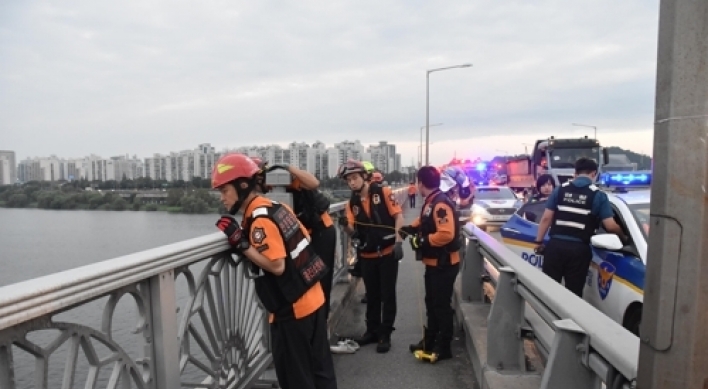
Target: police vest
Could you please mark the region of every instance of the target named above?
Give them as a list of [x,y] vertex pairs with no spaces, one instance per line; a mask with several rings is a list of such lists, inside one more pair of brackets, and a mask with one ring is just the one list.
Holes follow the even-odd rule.
[[[458,211],[456,210],[456,206],[448,196],[439,190],[430,194],[432,200],[422,208],[420,219],[420,227],[421,235],[425,237],[436,232],[437,228],[436,218],[452,218],[454,221],[455,235],[453,239],[444,246],[438,247],[434,247],[427,244],[421,248],[423,258],[436,258],[439,267],[450,264],[450,254],[460,250],[461,246],[461,225]],[[452,210],[452,214],[438,215],[434,214],[435,207],[441,203],[445,203]]]
[[349,203],[350,210],[355,218],[355,230],[361,242],[359,247],[359,251],[365,253],[375,253],[393,245],[395,242],[395,220],[390,214],[386,205],[382,188],[376,184],[369,185],[369,194],[370,216],[364,212],[361,199],[359,195],[353,193]]
[[255,279],[255,288],[259,298],[267,311],[275,314],[276,319],[285,319],[294,317],[292,304],[301,297],[329,271],[328,267],[309,245],[309,241],[302,231],[301,226],[294,214],[278,203],[273,202],[272,206],[256,208],[247,220],[247,225],[251,226],[254,220],[264,217],[274,222],[280,232],[287,255],[285,259],[285,270],[280,276],[267,272]]
[[599,224],[598,217],[592,214],[592,205],[599,188],[593,184],[586,186],[580,187],[573,185],[570,181],[561,185],[557,194],[557,209],[555,213],[549,234],[550,236],[561,235],[576,237],[584,242],[589,243],[591,238]]

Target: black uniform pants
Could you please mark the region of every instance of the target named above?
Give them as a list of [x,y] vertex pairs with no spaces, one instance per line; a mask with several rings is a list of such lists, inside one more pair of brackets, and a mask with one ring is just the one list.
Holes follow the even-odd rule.
[[336,389],[337,385],[333,363],[327,336],[326,319],[324,315],[324,310],[322,308],[303,318],[271,323],[272,350],[277,379],[281,388],[286,389]]
[[332,288],[334,269],[334,264],[336,248],[336,230],[334,226],[329,226],[329,227],[313,231],[311,243],[312,247],[316,254],[320,257],[330,270],[320,281],[322,286],[326,301],[324,306],[325,318],[329,318],[330,302],[330,296]]
[[410,208],[415,208],[416,199],[416,195],[414,194],[408,196],[409,198],[409,204]]
[[424,278],[425,290],[425,301],[427,316],[427,323],[428,331],[437,335],[437,340],[443,346],[448,346],[453,337],[453,310],[451,304],[454,283],[459,271],[459,262],[458,264],[439,267],[437,266],[426,266]]
[[545,248],[542,269],[543,272],[559,283],[563,280],[566,288],[577,295],[582,298],[583,291],[586,280],[587,274],[592,258],[592,251],[589,244],[580,242],[551,238]]
[[399,263],[392,254],[376,258],[361,258],[364,284],[366,289],[367,303],[366,311],[367,331],[377,334],[382,335],[386,334],[390,335],[394,328],[394,324],[397,311],[396,290]]

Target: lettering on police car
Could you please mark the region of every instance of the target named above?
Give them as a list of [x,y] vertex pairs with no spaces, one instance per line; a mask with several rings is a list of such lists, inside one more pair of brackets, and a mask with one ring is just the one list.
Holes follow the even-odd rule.
[[538,269],[542,268],[543,262],[543,256],[541,255],[532,254],[527,252],[523,252],[521,255],[522,259],[524,260],[533,266],[537,267]]
[[602,300],[606,298],[609,293],[613,281],[613,277],[616,271],[615,266],[608,262],[604,261],[599,264],[598,270],[598,277],[597,282],[599,294]]

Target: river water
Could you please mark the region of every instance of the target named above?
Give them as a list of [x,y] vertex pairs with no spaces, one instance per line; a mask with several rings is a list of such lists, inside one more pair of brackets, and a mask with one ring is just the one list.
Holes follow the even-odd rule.
[[[218,231],[214,225],[219,215],[187,215],[156,212],[68,211],[58,211],[27,209],[0,209],[0,287],[69,269],[204,235]],[[132,358],[139,358],[144,352],[142,335],[134,332],[137,319],[135,304],[129,298],[121,300],[115,314],[113,336],[120,345],[127,344],[126,350]],[[100,330],[101,315],[107,299],[95,301],[91,307],[84,307],[58,315],[54,320],[83,324]],[[33,358],[14,347],[13,349],[17,388],[36,388]],[[50,358],[48,388],[60,387],[65,363],[61,349]],[[40,331],[27,338],[45,347],[58,333],[49,331]],[[83,387],[86,374],[85,367],[78,372],[74,387]],[[108,372],[102,372],[98,387],[105,387]],[[186,299],[186,293],[178,293],[178,304]],[[79,355],[78,365],[86,365],[85,357]],[[179,289],[187,289],[178,285]]]

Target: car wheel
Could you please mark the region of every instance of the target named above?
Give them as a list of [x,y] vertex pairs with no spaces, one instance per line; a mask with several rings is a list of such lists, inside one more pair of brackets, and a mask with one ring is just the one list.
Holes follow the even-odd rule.
[[628,310],[623,321],[623,326],[628,330],[637,336],[639,336],[639,328],[641,323],[642,309],[642,305],[638,304],[633,304]]

